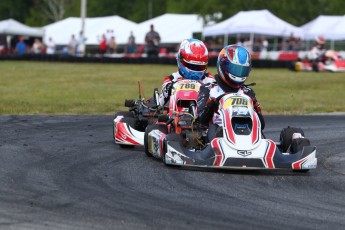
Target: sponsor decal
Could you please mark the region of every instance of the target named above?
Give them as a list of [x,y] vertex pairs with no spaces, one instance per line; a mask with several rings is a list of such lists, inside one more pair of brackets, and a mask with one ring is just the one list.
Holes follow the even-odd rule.
[[154,138],[153,141],[153,148],[155,153],[157,153],[159,149],[159,141],[158,140]]
[[238,150],[237,153],[238,154],[245,157],[250,155],[253,153],[251,151],[243,150]]

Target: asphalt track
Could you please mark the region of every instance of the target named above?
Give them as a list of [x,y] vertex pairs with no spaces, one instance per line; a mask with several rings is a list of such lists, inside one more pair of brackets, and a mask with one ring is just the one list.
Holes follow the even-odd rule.
[[345,229],[345,115],[338,116],[266,116],[266,136],[278,141],[279,131],[287,125],[302,127],[313,145],[317,145],[318,169],[304,173],[295,173],[291,171],[237,171],[184,169],[164,166],[161,162],[145,156],[143,148],[123,149],[112,143],[112,116],[0,116],[0,229],[239,229]]

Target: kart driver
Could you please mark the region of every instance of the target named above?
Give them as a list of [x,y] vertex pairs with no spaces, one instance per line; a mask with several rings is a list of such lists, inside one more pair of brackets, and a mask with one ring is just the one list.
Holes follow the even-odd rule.
[[324,37],[320,36],[319,36],[315,38],[314,45],[308,54],[308,59],[314,62],[322,62],[323,60],[324,55],[326,51],[325,45],[325,41]]
[[218,112],[219,101],[226,93],[243,93],[249,96],[252,100],[254,108],[257,113],[261,123],[261,129],[263,130],[265,126],[265,122],[261,110],[260,105],[257,100],[254,91],[244,84],[244,83],[248,77],[251,70],[251,58],[249,52],[244,47],[237,45],[228,45],[220,51],[217,62],[217,70],[218,74],[215,75],[216,84],[210,86],[204,85],[201,86],[199,93],[197,105],[199,113],[198,115],[200,123],[207,125],[210,124],[207,136],[209,141],[213,139],[218,131],[218,127],[222,125],[221,116]]
[[208,61],[208,51],[204,43],[198,39],[190,38],[191,39],[186,39],[181,42],[177,56],[177,61],[178,71],[173,73],[169,76],[165,77],[162,86],[162,90],[159,99],[160,106],[166,105],[169,100],[172,90],[173,84],[180,80],[186,79],[191,80],[195,80],[203,84],[207,84],[215,82],[213,77],[210,73],[206,73]]

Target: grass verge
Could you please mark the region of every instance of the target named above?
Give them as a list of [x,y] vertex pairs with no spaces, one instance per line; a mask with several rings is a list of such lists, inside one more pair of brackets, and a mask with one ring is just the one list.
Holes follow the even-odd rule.
[[[138,99],[138,90],[137,81],[142,80],[146,97],[150,97],[154,88],[161,88],[163,77],[177,70],[176,66],[168,65],[112,64],[66,63],[29,62],[15,61],[1,61],[0,66],[1,71],[0,80],[0,114],[112,114],[116,111],[126,110],[123,105],[126,98]],[[286,69],[254,69],[246,83],[254,82],[258,84],[253,87],[265,113],[270,114],[305,114],[325,112],[345,112],[345,73],[301,73],[291,72]],[[208,69],[212,73],[216,73],[216,69],[212,67]]]

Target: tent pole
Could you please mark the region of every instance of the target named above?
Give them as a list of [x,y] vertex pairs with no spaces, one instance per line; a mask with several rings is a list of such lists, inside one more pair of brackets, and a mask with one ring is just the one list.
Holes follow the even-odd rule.
[[224,47],[227,46],[228,42],[228,34],[224,34]]
[[83,31],[85,35],[85,25],[86,10],[87,0],[81,0],[81,31]]
[[251,52],[253,52],[254,38],[254,33],[250,33],[250,40]]

